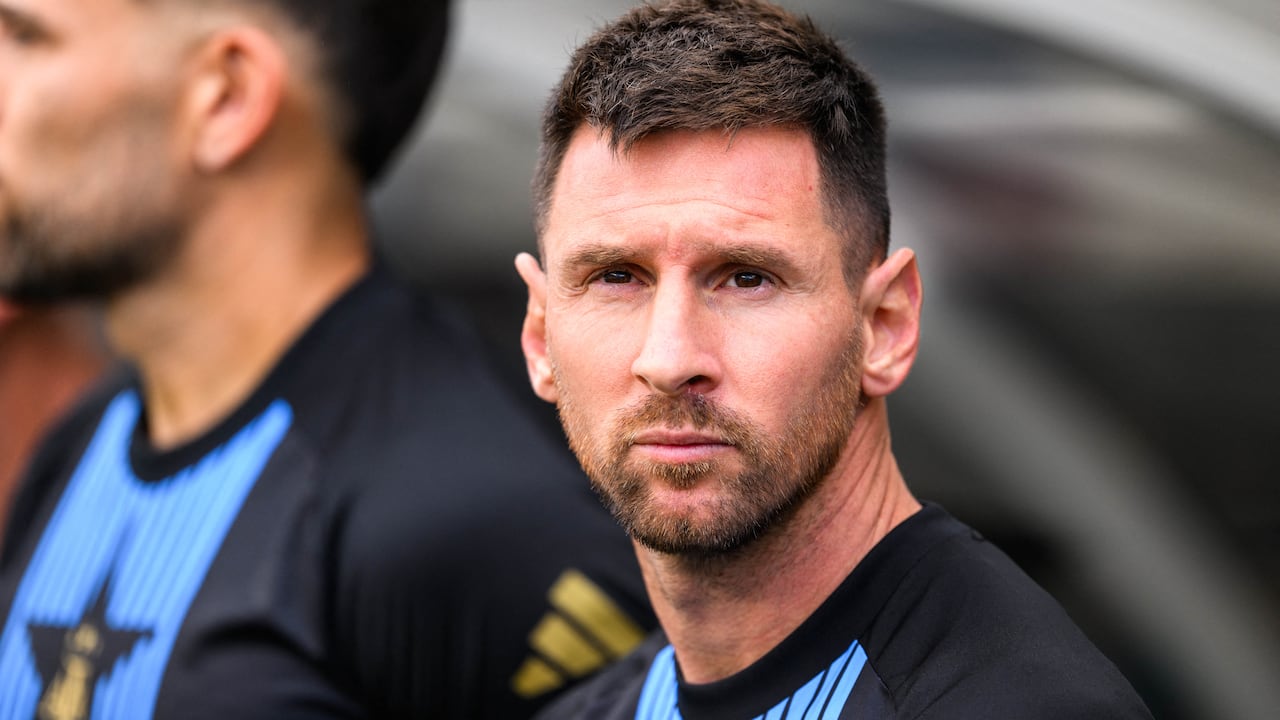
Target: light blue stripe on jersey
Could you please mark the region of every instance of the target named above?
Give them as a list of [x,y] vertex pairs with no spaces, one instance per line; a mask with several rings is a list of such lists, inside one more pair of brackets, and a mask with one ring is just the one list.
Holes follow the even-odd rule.
[[277,401],[230,439],[195,464],[160,482],[138,481],[129,464],[129,445],[141,409],[136,393],[128,391],[113,399],[63,494],[26,569],[0,639],[0,719],[34,719],[41,686],[29,640],[28,625],[75,626],[89,608],[105,577],[110,576],[106,623],[115,629],[150,632],[97,683],[91,716],[97,720],[150,717],[169,656],[188,609],[243,502],[291,424],[292,411],[286,402]]
[[681,716],[677,707],[676,693],[677,689],[676,670],[673,647],[668,645],[657,654],[651,664],[641,695],[637,709],[636,720],[679,720]]
[[[825,669],[788,697],[765,713],[749,720],[838,720],[857,680],[865,666],[867,658],[865,651],[855,640],[852,645]],[[678,685],[674,650],[669,644],[655,656],[643,687],[635,716],[636,720],[683,720],[677,705]]]

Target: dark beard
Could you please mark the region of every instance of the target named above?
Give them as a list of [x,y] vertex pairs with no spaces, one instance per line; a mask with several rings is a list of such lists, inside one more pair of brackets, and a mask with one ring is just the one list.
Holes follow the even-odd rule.
[[0,242],[4,244],[3,253],[5,267],[0,269],[0,294],[22,304],[39,304],[76,300],[104,300],[153,278],[175,255],[181,230],[178,221],[156,222],[146,226],[132,218],[135,231],[110,235],[106,231],[95,237],[82,226],[72,229],[74,223],[56,222],[48,214],[34,213],[22,216],[15,213],[8,216]]
[[[860,353],[859,339],[854,338],[829,378],[831,391],[818,397],[810,411],[798,413],[783,435],[771,438],[749,420],[701,395],[691,394],[679,396],[652,395],[621,417],[613,431],[616,441],[603,454],[582,446],[574,439],[590,435],[574,431],[562,408],[562,416],[572,445],[599,496],[630,536],[647,548],[697,561],[709,561],[736,553],[787,522],[831,472],[843,452],[854,423],[860,397],[856,366]],[[633,461],[628,457],[638,432],[655,427],[681,428],[690,426],[716,434],[737,449],[743,470],[732,472],[720,461],[673,464]],[[654,508],[650,486],[659,482],[681,490],[700,482],[719,482],[722,498],[712,512],[712,520],[696,521],[687,516],[666,514]]]

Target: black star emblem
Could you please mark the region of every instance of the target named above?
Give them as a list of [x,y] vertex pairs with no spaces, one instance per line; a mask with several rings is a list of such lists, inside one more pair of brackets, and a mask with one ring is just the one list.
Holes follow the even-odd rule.
[[86,720],[92,708],[93,696],[98,679],[110,675],[119,661],[131,653],[138,641],[151,636],[151,631],[128,630],[111,627],[106,620],[107,599],[110,593],[111,575],[110,570],[100,583],[96,593],[79,620],[68,626],[27,624],[36,669],[41,679],[41,691],[35,717],[39,720]]

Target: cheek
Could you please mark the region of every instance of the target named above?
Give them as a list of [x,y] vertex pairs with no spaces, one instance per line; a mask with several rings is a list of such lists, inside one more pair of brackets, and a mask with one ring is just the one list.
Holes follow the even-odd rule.
[[33,195],[44,197],[54,192],[59,196],[116,167],[102,164],[103,134],[111,132],[113,125],[93,100],[92,93],[84,93],[90,97],[76,99],[75,86],[64,83],[62,89],[46,87],[54,80],[43,80],[17,89],[5,98],[3,144],[2,169],[7,176],[20,175],[21,182],[14,182]]
[[788,354],[779,354],[775,347],[749,368],[741,368],[724,385],[724,401],[734,406],[736,410],[749,417],[757,424],[773,433],[781,433],[794,422],[795,416],[811,410],[814,391],[821,391],[814,387],[815,377],[820,373],[817,369]]
[[39,182],[51,170],[62,164],[68,142],[65,123],[76,114],[67,111],[56,98],[46,99],[43,95],[23,86],[6,89],[5,96],[0,101],[3,106],[0,110],[0,170],[9,178],[20,177],[24,186]]
[[854,332],[851,319],[846,320],[842,313],[834,312],[830,315],[836,322],[814,319],[793,319],[789,322],[773,326],[770,332],[761,332],[758,326],[749,341],[740,338],[730,354],[735,359],[728,362],[727,390],[744,411],[754,415],[764,424],[778,427],[789,422],[796,415],[812,411],[816,399],[823,394],[834,391],[832,385],[849,361],[850,338]]
[[[144,134],[150,144],[145,146],[153,154],[166,146],[167,135],[164,131],[172,121],[178,97],[174,78],[162,85],[144,78],[139,69],[122,62],[103,63],[82,53],[52,65],[32,67],[30,77],[18,88],[6,95],[8,114],[22,118],[29,135],[42,141],[41,152],[73,157],[89,149],[109,145],[110,139],[123,134],[135,139]],[[164,61],[153,57],[147,63],[152,73]]]
[[[22,63],[18,77],[6,83],[5,94],[6,123],[19,127],[30,137],[76,143],[97,124],[101,115],[101,99],[111,79],[98,72],[101,82],[93,84],[94,75],[70,59],[63,62],[45,63],[30,62]],[[51,145],[41,151],[53,153],[59,150],[58,146]],[[5,75],[10,75],[14,70],[7,70]]]
[[643,341],[641,324],[630,322],[628,314],[588,313],[565,312],[547,314],[547,350],[553,361],[564,370],[565,380],[575,386],[587,386],[598,392],[624,385],[631,379],[631,369]]

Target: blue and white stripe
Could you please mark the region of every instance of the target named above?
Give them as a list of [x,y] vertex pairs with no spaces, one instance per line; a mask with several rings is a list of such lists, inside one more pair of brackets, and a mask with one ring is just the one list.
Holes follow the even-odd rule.
[[128,447],[141,410],[137,394],[129,390],[114,398],[57,506],[23,577],[0,638],[0,719],[33,719],[41,690],[27,630],[29,624],[72,626],[79,621],[107,573],[111,574],[106,620],[114,628],[151,632],[97,684],[92,712],[94,719],[150,717],[172,648],[188,610],[245,499],[293,421],[288,404],[278,400],[234,436],[193,465],[160,482],[142,482],[131,472]]
[[[859,642],[855,641],[825,669],[785,699],[766,712],[748,720],[837,720],[845,706],[857,680],[866,664],[867,656]],[[674,649],[669,644],[655,656],[645,682],[635,716],[636,720],[683,720],[678,707],[678,684]]]

